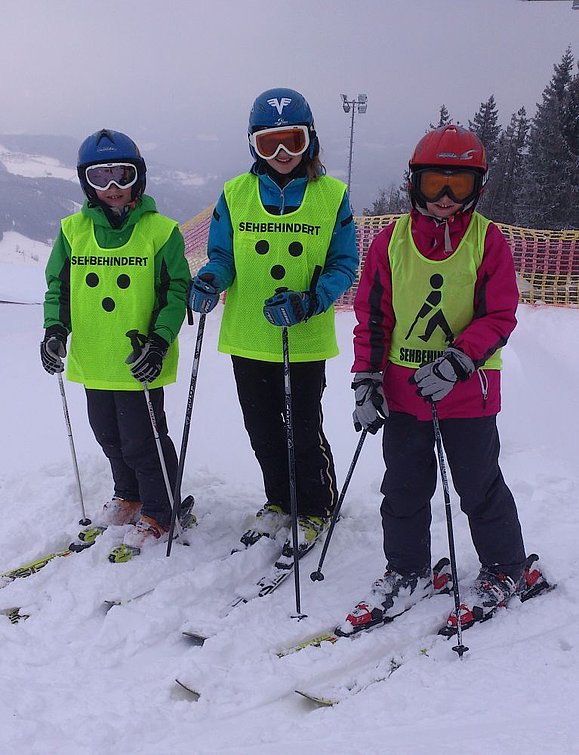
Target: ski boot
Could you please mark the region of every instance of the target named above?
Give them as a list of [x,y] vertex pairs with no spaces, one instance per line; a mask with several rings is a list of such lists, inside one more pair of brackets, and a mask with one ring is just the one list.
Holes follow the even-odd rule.
[[452,576],[450,570],[450,561],[444,557],[433,567],[432,574],[429,569],[422,573],[403,575],[388,569],[384,575],[373,583],[369,598],[358,603],[343,623],[334,630],[338,636],[350,636],[390,622],[413,606],[421,600],[434,594],[448,594],[452,588]]
[[[136,525],[127,532],[122,544],[112,549],[108,558],[112,563],[125,563],[140,554],[142,548],[161,542],[167,542],[169,530],[165,528],[149,516],[141,516]],[[194,503],[194,497],[190,495],[183,500],[180,506],[178,517],[180,525],[183,530],[196,525],[197,521],[192,511]]]

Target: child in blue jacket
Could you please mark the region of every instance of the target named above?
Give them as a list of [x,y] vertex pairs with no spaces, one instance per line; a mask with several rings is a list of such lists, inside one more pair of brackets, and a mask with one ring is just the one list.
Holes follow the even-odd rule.
[[[298,514],[299,557],[309,550],[325,528],[337,500],[336,479],[330,446],[323,432],[321,399],[325,386],[325,360],[337,354],[333,303],[353,284],[358,264],[355,227],[345,184],[327,175],[319,157],[319,144],[310,107],[304,97],[294,90],[277,88],[263,92],[255,101],[249,117],[248,136],[254,163],[249,172],[228,181],[214,211],[209,234],[208,261],[194,279],[189,303],[194,311],[208,313],[216,306],[221,292],[227,290],[218,350],[231,354],[238,394],[249,439],[263,474],[266,502],[240,540],[248,547],[264,536],[275,537],[289,530],[290,492],[286,427],[284,421],[284,389],[281,326],[288,327]],[[293,563],[293,543],[287,538],[278,565]]]

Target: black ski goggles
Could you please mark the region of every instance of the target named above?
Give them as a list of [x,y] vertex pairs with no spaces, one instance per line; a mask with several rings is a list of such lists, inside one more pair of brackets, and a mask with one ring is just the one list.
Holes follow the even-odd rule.
[[416,191],[425,202],[436,202],[446,194],[453,202],[464,204],[475,198],[482,188],[483,178],[482,174],[473,170],[462,170],[425,168],[413,172],[412,180]]
[[109,189],[113,183],[120,189],[125,189],[132,186],[137,182],[138,174],[136,167],[132,164],[119,162],[117,163],[107,163],[91,165],[85,169],[85,176],[87,182],[93,189],[103,191]]

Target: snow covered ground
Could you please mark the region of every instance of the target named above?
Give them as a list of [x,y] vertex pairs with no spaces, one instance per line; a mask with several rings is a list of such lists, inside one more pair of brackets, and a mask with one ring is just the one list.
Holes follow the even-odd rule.
[[63,165],[58,159],[49,156],[20,153],[7,148],[0,144],[0,160],[10,173],[30,178],[45,177],[52,177],[77,182],[77,172],[75,168]]
[[0,302],[39,303],[43,301],[45,285],[44,269],[51,250],[49,245],[29,239],[16,232],[3,232],[0,242]]
[[[379,511],[382,468],[379,438],[367,438],[324,567],[325,581],[313,583],[308,577],[320,558],[316,550],[302,562],[302,608],[309,617],[297,623],[292,579],[271,596],[241,607],[224,620],[218,614],[235,592],[252,584],[276,552],[272,542],[226,559],[242,531],[245,519],[263,503],[260,475],[243,428],[228,357],[215,352],[220,311],[208,316],[183,491],[195,493],[198,522],[189,548],[176,544],[169,560],[162,545],[127,564],[111,565],[105,555],[122,536],[122,528],[110,528],[90,551],[49,563],[40,573],[0,589],[0,609],[18,606],[31,617],[15,626],[0,614],[0,753],[102,755],[118,752],[150,754],[295,753],[302,755],[446,754],[475,755],[579,753],[577,714],[579,707],[579,468],[577,456],[579,361],[576,354],[579,310],[523,307],[519,311],[520,324],[504,354],[504,410],[500,416],[503,470],[517,499],[528,551],[540,553],[546,574],[559,588],[536,600],[514,604],[488,623],[470,630],[463,636],[470,650],[460,661],[448,642],[432,636],[451,608],[452,599],[444,595],[422,603],[393,624],[357,639],[277,658],[274,650],[338,623],[383,569]],[[43,319],[39,305],[0,304],[1,401],[0,408],[1,571],[67,545],[78,530],[79,511],[57,380],[44,374],[37,357]],[[359,437],[352,430],[350,381],[352,313],[338,314],[341,356],[329,362],[324,412],[340,481],[344,479]],[[93,517],[112,491],[108,467],[88,428],[82,388],[66,384],[87,510]],[[405,661],[391,677],[331,708],[316,708],[292,690],[333,676],[345,684],[354,680],[356,667],[369,668],[368,678],[387,675],[391,657]],[[176,445],[180,442],[196,328],[183,326],[179,382],[166,390],[169,423]],[[452,494],[459,575],[465,584],[477,574],[477,561],[463,516]],[[448,553],[441,491],[434,500],[433,553],[437,558]],[[181,635],[182,629],[207,627],[219,630],[203,647],[192,647]],[[2,287],[24,286],[21,265],[2,265]],[[130,597],[158,585],[152,593],[104,613],[103,600]],[[197,703],[176,687],[176,676],[196,686],[202,694]],[[34,301],[36,283],[31,276],[29,301]]]

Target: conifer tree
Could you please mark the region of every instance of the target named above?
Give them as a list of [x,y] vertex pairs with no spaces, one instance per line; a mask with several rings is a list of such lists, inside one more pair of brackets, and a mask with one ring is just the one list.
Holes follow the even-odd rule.
[[481,103],[478,111],[474,116],[473,121],[469,120],[469,129],[477,135],[485,147],[489,164],[492,165],[496,157],[498,149],[498,142],[501,131],[501,127],[498,122],[498,112],[494,95],[491,95],[487,101]]
[[437,125],[430,123],[428,131],[437,128],[447,125],[452,122],[449,112],[445,104],[442,104],[439,110],[439,119]]
[[579,110],[579,87],[578,74],[573,75],[574,63],[571,49],[567,48],[559,64],[554,66],[554,75],[545,89],[532,122],[529,138],[529,151],[525,174],[524,206],[520,220],[531,227],[548,229],[579,228],[579,128],[577,117]]
[[512,224],[516,224],[519,216],[526,146],[530,124],[525,108],[521,107],[517,113],[513,113],[509,126],[501,134],[499,138],[496,158],[491,171],[491,177],[486,186],[483,196],[485,200],[484,208],[485,214],[494,221]]
[[489,178],[487,182],[487,191],[483,194],[479,203],[479,209],[484,213],[489,214],[489,200],[495,188],[494,184],[501,180],[500,174],[494,168],[498,152],[498,144],[501,131],[501,127],[498,122],[498,112],[494,95],[492,94],[486,102],[482,102],[472,121],[469,119],[469,129],[475,133],[484,145],[489,166]]
[[377,197],[369,208],[364,208],[363,215],[368,216],[392,214],[400,214],[408,211],[409,205],[407,194],[402,186],[397,187],[392,182],[388,188],[381,188]]

